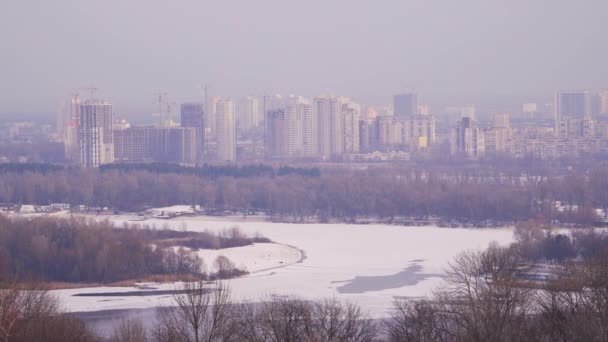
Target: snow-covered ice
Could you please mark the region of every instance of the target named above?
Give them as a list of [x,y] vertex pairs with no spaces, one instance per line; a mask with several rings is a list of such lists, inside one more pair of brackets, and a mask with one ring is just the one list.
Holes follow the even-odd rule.
[[275,243],[257,243],[247,246],[222,249],[216,250],[202,249],[195,252],[201,257],[205,264],[208,272],[215,273],[217,270],[214,264],[215,259],[219,256],[224,256],[234,263],[237,268],[252,273],[269,270],[293,264],[299,261],[304,255],[296,248],[286,245]]
[[[385,315],[395,296],[427,296],[442,282],[441,276],[452,258],[464,250],[485,248],[494,241],[500,244],[508,244],[513,240],[512,228],[465,229],[429,227],[409,227],[386,225],[310,224],[297,224],[262,222],[231,222],[205,217],[183,217],[171,220],[146,220],[145,224],[160,227],[167,224],[172,228],[196,231],[217,231],[235,226],[249,234],[259,233],[280,244],[272,247],[263,244],[216,251],[204,251],[203,258],[209,267],[216,255],[225,255],[237,265],[245,265],[252,274],[230,281],[233,296],[237,301],[258,300],[273,294],[294,295],[310,299],[332,297],[358,303],[377,317]],[[77,293],[104,292],[120,292],[138,289],[130,288],[103,287],[98,288],[59,290],[54,292],[63,302],[68,311],[91,311],[126,308],[145,308],[170,303],[170,296],[97,297],[73,297]],[[287,266],[276,268],[266,266],[277,265],[278,260],[296,258],[296,252],[289,245],[305,252],[303,260],[297,263],[284,262]],[[157,284],[157,289],[175,289],[176,284]],[[113,217],[113,221],[121,225],[125,217]],[[365,286],[371,281],[377,282],[372,286]],[[348,283],[350,291],[342,291]]]

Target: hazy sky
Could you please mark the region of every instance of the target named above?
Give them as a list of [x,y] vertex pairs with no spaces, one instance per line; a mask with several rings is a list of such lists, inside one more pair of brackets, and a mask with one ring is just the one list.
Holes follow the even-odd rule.
[[178,102],[200,94],[199,85],[207,83],[212,94],[234,96],[280,92],[313,95],[326,92],[348,95],[365,102],[389,101],[391,95],[408,87],[416,87],[424,101],[469,102],[496,97],[550,96],[557,89],[608,88],[608,0],[393,0],[313,0],[301,1],[279,0],[220,0],[216,1],[144,0],[0,0],[0,112],[54,112],[60,101],[77,88],[94,83],[119,112],[154,110],[154,92],[161,87]]

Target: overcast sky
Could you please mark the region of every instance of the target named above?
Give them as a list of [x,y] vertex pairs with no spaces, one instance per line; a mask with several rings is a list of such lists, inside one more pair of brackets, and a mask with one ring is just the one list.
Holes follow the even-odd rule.
[[347,95],[364,102],[389,101],[391,94],[415,86],[423,100],[464,103],[495,97],[549,96],[557,89],[608,88],[608,0],[396,0],[392,1],[372,0],[220,0],[216,1],[144,0],[0,0],[0,113],[19,112],[51,112],[75,89],[93,83],[100,89],[99,94],[113,102],[117,111],[154,111],[154,92],[164,88],[177,102],[199,95],[201,83],[210,85],[210,93],[235,97],[247,94],[277,93],[311,95],[328,92]]

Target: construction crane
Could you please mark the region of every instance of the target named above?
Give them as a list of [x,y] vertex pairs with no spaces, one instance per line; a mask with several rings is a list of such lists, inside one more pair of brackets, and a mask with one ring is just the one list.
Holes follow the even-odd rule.
[[159,111],[160,123],[160,127],[163,128],[164,126],[164,119],[163,121],[164,116],[163,114],[166,104],[165,105],[167,94],[167,92],[164,92],[160,90],[158,90],[155,94],[156,99],[157,97],[157,102]]

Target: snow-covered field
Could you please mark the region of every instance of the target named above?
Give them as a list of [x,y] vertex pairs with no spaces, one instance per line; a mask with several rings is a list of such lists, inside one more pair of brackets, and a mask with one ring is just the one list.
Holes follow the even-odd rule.
[[[462,250],[486,248],[493,240],[500,244],[509,244],[513,239],[512,229],[463,229],[428,227],[408,227],[384,225],[312,224],[293,224],[250,221],[232,222],[205,217],[184,217],[171,220],[146,220],[145,224],[160,227],[168,224],[171,228],[198,231],[209,230],[213,231],[238,226],[246,233],[253,234],[258,232],[280,244],[264,244],[214,251],[200,251],[208,267],[218,255],[225,255],[238,266],[245,266],[252,274],[230,281],[234,298],[239,301],[256,301],[273,294],[294,295],[310,299],[332,297],[358,303],[377,317],[385,315],[395,296],[410,296],[415,297],[429,295],[442,281],[441,277],[450,260]],[[90,297],[73,297],[77,293],[134,291],[138,288],[98,288],[59,290],[54,292],[63,302],[67,311],[89,311],[153,307],[170,303],[170,296]],[[175,289],[177,284],[154,284],[156,289]],[[118,224],[125,222],[126,218],[117,216],[110,219]],[[297,248],[305,254],[299,263],[300,254]]]

